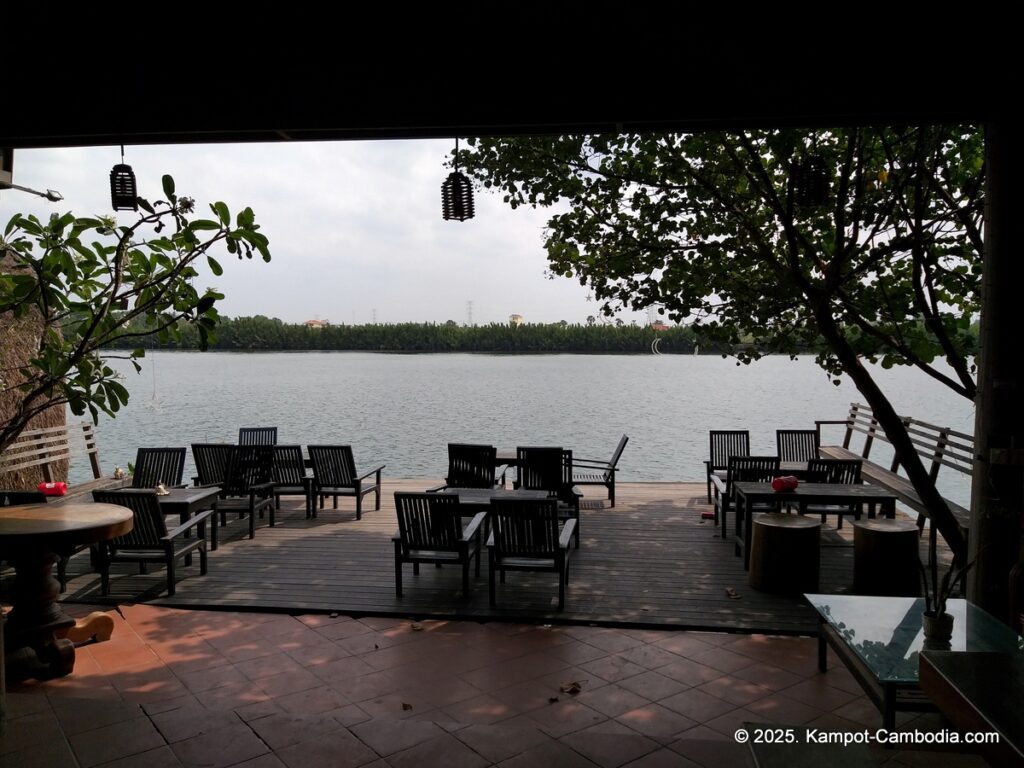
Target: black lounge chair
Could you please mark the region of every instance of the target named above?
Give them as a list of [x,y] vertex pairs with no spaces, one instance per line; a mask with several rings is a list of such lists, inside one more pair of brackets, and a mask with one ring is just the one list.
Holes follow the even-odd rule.
[[313,479],[306,469],[301,447],[297,445],[291,446],[275,445],[273,449],[273,467],[272,471],[273,493],[276,508],[280,509],[280,496],[291,496],[302,495],[305,501],[305,515],[307,519],[312,516],[311,505],[311,496]]
[[[319,508],[323,508],[326,497],[333,497],[333,508],[338,509],[338,498],[344,496],[355,497],[357,520],[361,520],[362,508],[362,497],[372,492],[375,493],[375,510],[380,510],[381,482],[383,464],[361,474],[356,470],[352,449],[350,445],[307,446],[313,471],[313,499],[319,498]],[[317,516],[317,506],[314,502],[312,509],[313,518]],[[372,474],[376,478],[371,482],[366,481]]]
[[[863,462],[859,459],[848,460],[842,459],[813,459],[808,462],[807,481],[820,483],[857,484],[862,482],[861,475]],[[837,515],[837,529],[842,527],[843,516],[852,515],[856,520],[860,520],[862,513],[861,504],[841,505],[822,505],[804,505],[799,508],[800,514],[820,514],[822,523],[827,522],[827,515]]]
[[132,487],[153,489],[160,483],[168,488],[182,486],[186,449],[182,447],[172,448],[138,448],[132,478]]
[[230,446],[230,456],[225,477],[221,484],[221,499],[216,506],[223,516],[230,511],[237,511],[240,517],[249,516],[249,539],[254,538],[256,517],[267,511],[270,527],[275,526],[275,507],[273,495],[273,477],[274,445],[252,445],[247,446]]
[[780,430],[776,430],[778,456],[782,462],[803,462],[818,458],[819,440],[818,430]]
[[500,485],[505,467],[497,465],[495,447],[490,445],[454,443],[448,443],[448,470],[444,485],[429,489],[431,492],[451,488],[465,488],[488,489]]
[[251,427],[249,428],[239,428],[238,445],[277,445],[278,427]]
[[[730,456],[749,456],[749,430],[714,430],[710,433],[710,459],[705,461],[707,478],[707,503],[712,504],[712,479],[717,476],[723,482],[726,478],[726,471],[728,467],[728,460]],[[716,507],[715,521],[718,525],[718,516]]]
[[582,494],[572,481],[572,451],[558,447],[517,447],[517,465],[518,477],[515,487],[530,490],[539,490],[546,491],[558,501],[559,514],[563,520],[571,519],[576,521],[574,527],[574,544],[579,548],[580,524],[580,499]]
[[615,487],[617,464],[629,439],[627,435],[623,434],[610,460],[606,461],[574,458],[572,464],[572,483],[577,486],[584,485],[604,485],[608,490],[608,496],[611,508],[615,506]]

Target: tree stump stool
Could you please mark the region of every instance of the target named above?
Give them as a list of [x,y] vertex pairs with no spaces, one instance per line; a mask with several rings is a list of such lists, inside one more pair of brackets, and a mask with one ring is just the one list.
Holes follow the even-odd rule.
[[820,562],[820,521],[797,515],[768,513],[753,518],[751,537],[751,555],[749,577],[749,585],[759,591],[782,594],[814,593],[818,591]]
[[920,596],[921,581],[919,551],[919,530],[914,521],[878,518],[854,522],[854,592],[859,595],[916,597]]

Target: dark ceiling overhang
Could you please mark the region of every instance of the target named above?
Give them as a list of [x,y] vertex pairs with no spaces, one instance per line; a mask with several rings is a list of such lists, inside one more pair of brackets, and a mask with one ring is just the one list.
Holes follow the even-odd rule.
[[[987,121],[1007,99],[1002,78],[992,76],[1009,56],[994,38],[971,34],[962,18],[877,22],[850,12],[827,23],[770,18],[737,9],[713,18],[682,5],[625,7],[596,3],[469,7],[461,20],[431,8],[412,11],[363,7],[335,17],[292,7],[254,4],[250,13],[238,19],[181,18],[133,28],[120,37],[87,34],[68,24],[60,42],[18,34],[4,56],[3,102],[8,105],[0,122],[0,146],[16,147],[385,139],[543,133],[683,131],[764,127]],[[15,20],[6,29],[33,30],[32,19]]]

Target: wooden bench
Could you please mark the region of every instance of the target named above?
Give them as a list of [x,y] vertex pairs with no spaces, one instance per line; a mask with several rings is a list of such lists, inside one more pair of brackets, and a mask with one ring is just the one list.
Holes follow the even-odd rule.
[[84,442],[84,453],[88,457],[93,477],[91,481],[70,485],[67,496],[90,494],[92,490],[108,487],[114,481],[112,477],[102,475],[94,426],[90,421],[74,424],[26,430],[0,455],[0,475],[38,467],[42,473],[45,482],[53,482],[58,479],[53,465],[62,461],[70,461],[73,457],[81,454]]
[[[873,415],[870,406],[851,402],[848,418],[843,421],[815,421],[819,436],[820,454],[825,458],[862,459],[862,478],[869,483],[886,489],[896,495],[899,501],[918,512],[918,525],[921,530],[929,514],[909,480],[898,473],[901,463],[900,457],[895,454],[888,468],[869,460],[871,450],[876,440],[886,443],[891,443]],[[924,459],[932,480],[936,479],[941,468],[945,466],[971,477],[973,473],[974,451],[973,436],[944,427],[940,427],[909,417],[901,417],[917,453]],[[846,429],[842,446],[820,445],[820,426],[829,424],[844,424]],[[966,540],[970,526],[970,510],[947,499],[945,499]],[[935,525],[930,525],[930,561],[934,566],[937,531]],[[865,435],[860,454],[850,449],[854,432]]]

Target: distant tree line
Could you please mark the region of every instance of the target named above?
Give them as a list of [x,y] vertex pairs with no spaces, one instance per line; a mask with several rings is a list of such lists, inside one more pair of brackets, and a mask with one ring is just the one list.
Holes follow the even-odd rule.
[[[674,326],[658,331],[647,326],[590,322],[584,325],[564,323],[511,325],[498,323],[464,326],[454,322],[311,326],[283,322],[278,318],[255,317],[221,318],[209,340],[209,349],[240,351],[295,351],[310,350],[418,352],[573,353],[650,353],[657,338],[656,351],[667,354],[732,353],[750,346],[752,339],[736,338],[731,346],[707,340],[688,326]],[[154,336],[123,340],[116,348],[175,349],[195,349],[198,344],[195,326],[182,324],[179,338],[162,343]],[[803,351],[815,352],[813,347]]]

